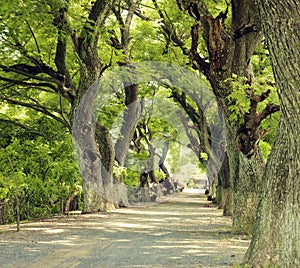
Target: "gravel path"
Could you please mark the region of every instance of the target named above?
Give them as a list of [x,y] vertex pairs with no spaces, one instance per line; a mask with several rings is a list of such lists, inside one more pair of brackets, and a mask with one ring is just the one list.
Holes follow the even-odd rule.
[[122,267],[169,267],[173,268],[178,267],[231,267],[242,260],[244,254],[249,244],[249,237],[230,234],[231,218],[222,216],[222,211],[217,209],[204,199],[203,195],[182,193],[174,195],[165,202],[149,206],[127,208],[104,214],[81,215],[77,216],[52,218],[46,220],[21,224],[21,232],[12,231],[13,226],[0,226],[0,267],[31,267],[101,267],[105,268]]

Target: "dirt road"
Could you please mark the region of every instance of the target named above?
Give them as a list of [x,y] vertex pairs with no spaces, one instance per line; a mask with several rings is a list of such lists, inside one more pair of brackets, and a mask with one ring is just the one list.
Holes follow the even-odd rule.
[[0,226],[0,267],[31,267],[101,267],[105,268],[140,267],[186,267],[231,267],[236,263],[240,263],[249,243],[248,237],[230,234],[231,218],[222,216],[222,211],[210,206],[203,195],[195,194],[181,193],[172,196],[165,202],[145,207],[134,207],[118,210],[110,213],[56,218],[23,224],[19,233],[9,230],[13,227]]

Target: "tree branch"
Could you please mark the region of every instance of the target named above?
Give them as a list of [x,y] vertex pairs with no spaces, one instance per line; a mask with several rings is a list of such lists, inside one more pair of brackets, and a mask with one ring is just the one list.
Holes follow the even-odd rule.
[[191,48],[189,54],[191,60],[194,68],[201,71],[207,78],[209,76],[209,72],[210,64],[207,62],[199,55],[198,50],[199,29],[199,25],[200,24],[196,23],[192,26],[191,31],[192,41]]
[[243,24],[241,27],[234,31],[233,36],[236,39],[238,39],[244,36],[249,33],[256,32],[260,31],[259,30],[256,24],[252,23],[253,24]]
[[41,88],[46,87],[48,87],[54,90],[54,91],[58,90],[52,84],[48,83],[36,83],[24,81],[20,81],[7,78],[0,76],[0,80],[7,82],[9,82],[11,84],[17,85],[21,85],[25,87],[40,88],[42,89],[40,90],[47,92],[51,92]]
[[23,124],[17,122],[13,120],[4,119],[0,118],[0,123],[9,124],[14,125],[27,131],[35,135],[40,136],[47,139],[48,140],[50,140],[50,138],[43,134],[35,130],[34,130],[30,127]]
[[37,39],[33,31],[33,30],[30,25],[27,19],[25,21],[28,26],[29,29],[33,38],[34,39],[38,54],[40,54],[40,50]]
[[[129,33],[132,20],[132,19],[134,15],[136,6],[133,0],[129,0],[128,3],[127,15],[125,19],[125,22],[124,20],[121,13],[121,9],[120,2],[118,8],[116,8],[115,4],[112,5],[112,9],[120,25],[121,38],[121,42],[120,43],[116,37],[115,37],[111,40],[114,45],[115,48],[120,47],[124,52],[125,60],[125,64],[129,64],[129,48],[130,38]],[[115,39],[115,43],[113,42]]]
[[265,118],[274,113],[278,111],[280,111],[280,106],[276,104],[272,103],[268,103],[264,109],[259,113],[258,117],[260,122],[264,120]]
[[[4,71],[7,72],[11,72],[19,74],[35,80],[48,82],[58,84],[61,82],[57,79],[52,77],[50,78],[37,76],[37,74],[42,73],[42,69],[36,66],[32,66],[27,64],[16,64],[12,66],[7,66],[0,64],[0,68]],[[52,85],[51,89],[53,87]]]
[[[28,52],[18,39],[15,37],[14,39],[15,43],[14,45],[17,50],[32,63],[35,65],[31,66],[26,64],[17,64],[17,66],[22,66],[20,65],[32,67],[29,70],[29,72],[25,71],[23,74],[29,77],[33,74],[30,71],[34,70],[33,68],[35,68],[35,73],[34,74],[40,73],[44,73],[55,79],[57,84],[62,83],[60,82],[64,80],[64,78],[51,67],[44,63],[41,58],[38,59],[30,55]],[[31,78],[37,79],[36,75],[35,77]],[[18,71],[24,71],[22,69]]]
[[29,108],[42,113],[52,118],[61,123],[65,126],[69,128],[69,125],[61,118],[50,112],[49,109],[42,105],[35,103],[36,104],[30,103],[28,103],[8,98],[2,95],[0,95],[0,99],[1,99],[11,104]]
[[166,35],[168,39],[167,42],[170,41],[171,41],[182,50],[182,52],[184,55],[188,55],[188,50],[185,46],[185,43],[179,38],[177,34],[174,26],[171,20],[168,18],[168,23],[165,17],[169,17],[167,15],[165,16],[159,7],[156,0],[152,0],[153,3],[155,8],[157,11],[161,19],[161,27]]
[[195,154],[197,157],[198,159],[200,154],[199,147],[200,149],[200,144],[199,142],[193,135],[188,124],[188,119],[184,117],[181,111],[180,110],[176,112],[181,121],[184,127],[185,131],[186,134],[189,139],[190,143],[190,146],[188,146]]
[[[67,8],[63,7],[65,8],[60,8],[54,18],[55,24],[58,30],[58,33],[56,49],[55,59],[54,61],[58,71],[58,73],[62,78],[61,83],[59,83],[59,87],[58,91],[63,95],[68,98],[71,103],[73,102],[76,95],[76,87],[73,82],[69,71],[66,64],[67,44],[66,34],[71,32],[70,26],[67,20],[66,16]],[[67,88],[69,90],[64,90]]]
[[87,46],[93,47],[97,44],[99,35],[99,32],[107,17],[110,12],[111,1],[105,0],[96,0],[93,5],[90,12],[86,23],[83,29],[81,36],[78,41],[81,46],[84,42],[87,42]]

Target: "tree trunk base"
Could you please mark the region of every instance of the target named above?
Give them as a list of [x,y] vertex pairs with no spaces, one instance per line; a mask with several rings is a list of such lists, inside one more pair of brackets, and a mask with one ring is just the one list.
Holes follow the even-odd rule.
[[129,207],[128,195],[127,186],[123,183],[117,183],[115,184],[114,185],[114,193],[116,198],[115,202],[118,208],[119,207]]
[[247,196],[241,194],[241,195],[236,197],[235,200],[235,204],[233,218],[233,232],[236,233],[252,234],[253,230],[254,219],[255,213],[255,209],[257,205],[257,193],[247,193]]
[[112,187],[108,187],[102,191],[97,191],[97,187],[92,187],[95,185],[87,184],[87,182],[84,186],[83,193],[83,213],[108,212],[107,211],[115,210],[116,208],[115,203],[113,199],[112,192],[112,191],[107,189]]

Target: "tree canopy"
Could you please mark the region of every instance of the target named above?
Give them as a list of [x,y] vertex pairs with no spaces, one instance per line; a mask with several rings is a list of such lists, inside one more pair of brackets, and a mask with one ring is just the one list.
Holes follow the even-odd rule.
[[[290,98],[296,99],[297,78],[291,89],[284,90],[285,76],[288,72],[294,73],[294,69],[280,71],[276,66],[282,66],[289,55],[276,56],[276,42],[281,40],[281,35],[287,38],[298,36],[296,32],[287,32],[288,24],[281,25],[281,33],[273,32],[267,21],[277,15],[267,13],[274,8],[252,1],[195,1],[155,0],[81,1],[75,0],[17,1],[2,4],[0,8],[0,134],[0,223],[14,221],[16,187],[18,192],[21,220],[77,209],[87,212],[105,211],[121,206],[128,206],[130,201],[155,199],[161,195],[161,188],[175,191],[174,181],[179,178],[185,184],[189,178],[178,177],[185,164],[193,162],[197,168],[207,173],[209,185],[225,214],[233,216],[233,231],[262,236],[261,229],[253,229],[256,211],[256,221],[265,226],[259,217],[271,203],[257,194],[271,195],[270,187],[273,166],[278,172],[285,164],[277,164],[282,144],[278,139],[284,135],[297,138],[298,130],[295,117],[299,108]],[[290,206],[293,196],[288,194],[282,202],[286,208],[285,217],[292,220],[290,214],[297,215]],[[284,188],[292,192],[295,181],[289,177]],[[253,262],[256,250],[249,251],[248,261]],[[298,61],[297,46],[296,41],[292,50]],[[298,4],[290,0],[293,10],[298,11]],[[283,190],[280,186],[275,192],[280,196]],[[294,248],[290,244],[284,243],[284,249]],[[282,237],[289,238],[289,233],[282,231]],[[160,190],[150,191],[155,184]],[[299,168],[297,160],[292,170]],[[286,230],[292,227],[285,221]],[[286,257],[282,252],[282,264]],[[279,223],[276,218],[269,222]],[[282,118],[278,110],[283,110]],[[299,178],[297,171],[293,176]]]

